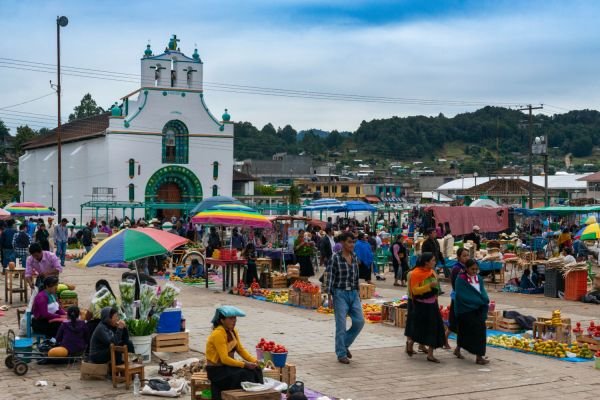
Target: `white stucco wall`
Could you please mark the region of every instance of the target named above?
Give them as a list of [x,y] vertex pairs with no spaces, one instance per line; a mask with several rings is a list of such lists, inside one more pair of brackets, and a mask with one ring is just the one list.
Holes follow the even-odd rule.
[[[191,170],[201,182],[203,198],[212,196],[212,185],[217,185],[219,195],[231,196],[233,168],[233,124],[220,121],[224,106],[213,117],[203,103],[202,92],[202,64],[177,51],[141,60],[142,76],[140,91],[129,96],[127,110],[123,107],[123,117],[110,117],[106,136],[63,145],[63,217],[79,219],[81,204],[92,200],[92,187],[107,187],[115,189],[115,201],[129,201],[129,184],[133,183],[135,187],[135,202],[144,202],[147,182],[155,172],[169,165],[177,165]],[[56,182],[56,146],[29,150],[19,161],[19,181],[26,181],[25,199],[51,205],[49,181]],[[162,137],[164,125],[171,120],[178,120],[187,126],[189,137],[189,155],[187,164],[162,164]],[[158,63],[166,64],[157,88],[152,81],[155,73],[149,67]],[[174,65],[178,72],[177,84],[170,89],[170,61],[173,57],[177,60]],[[198,71],[192,74],[193,82],[186,82],[184,69],[191,66]],[[130,179],[128,161],[132,158],[136,161],[135,176]],[[213,164],[216,160],[219,164],[218,179],[213,179]],[[143,216],[145,210],[138,209],[135,218]],[[57,204],[57,187],[55,182],[54,189],[55,207]],[[91,211],[84,213],[84,222],[92,216]],[[116,210],[115,215],[122,217],[122,210]]]

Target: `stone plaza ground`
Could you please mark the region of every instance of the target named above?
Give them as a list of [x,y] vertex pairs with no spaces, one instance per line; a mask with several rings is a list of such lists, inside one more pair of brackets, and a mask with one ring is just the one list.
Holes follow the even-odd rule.
[[[190,353],[177,354],[177,359],[192,357],[202,358],[206,339],[211,329],[210,321],[217,305],[232,304],[241,307],[248,316],[237,320],[243,344],[251,350],[262,336],[283,344],[289,349],[288,361],[297,365],[297,378],[310,388],[337,398],[359,400],[382,399],[398,400],[419,399],[524,399],[533,400],[558,396],[573,399],[593,399],[600,395],[600,370],[595,370],[593,362],[572,363],[495,348],[488,348],[489,365],[483,367],[475,364],[473,355],[466,355],[466,360],[456,360],[451,351],[437,350],[435,355],[442,360],[440,365],[427,362],[422,354],[408,358],[405,352],[405,339],[402,329],[379,324],[367,324],[352,349],[354,357],[350,365],[342,365],[336,361],[333,342],[334,324],[333,317],[309,310],[263,302],[206,289],[179,284],[187,327],[190,332]],[[31,363],[29,372],[20,378],[5,367],[0,367],[1,390],[0,399],[128,399],[134,396],[121,385],[114,390],[110,381],[80,381],[78,366],[42,365]],[[549,316],[552,310],[561,309],[563,316],[582,322],[600,319],[600,306],[527,295],[500,293],[491,285],[488,289],[499,310],[513,309],[527,315]],[[87,306],[95,281],[105,277],[116,290],[123,270],[101,267],[83,269],[68,263],[61,280],[76,285],[81,307]],[[1,333],[17,328],[16,308],[25,306],[16,302],[0,319]],[[378,282],[377,292],[387,300],[405,294],[405,289],[392,287],[391,275],[386,282]],[[48,387],[36,387],[35,383],[40,380],[48,380]],[[447,293],[439,299],[442,304],[449,304]],[[4,278],[0,283],[0,293],[4,293]]]

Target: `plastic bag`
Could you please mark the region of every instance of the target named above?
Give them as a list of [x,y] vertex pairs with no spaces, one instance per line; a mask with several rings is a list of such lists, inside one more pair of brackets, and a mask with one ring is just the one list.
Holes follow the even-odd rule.
[[123,309],[124,314],[126,319],[131,319],[135,318],[135,311],[134,307],[135,295],[135,282],[131,280],[126,280],[119,283],[119,287],[121,296],[121,301]]
[[251,382],[242,382],[241,384],[243,391],[253,392],[257,392],[266,390],[271,389],[281,392],[287,390],[288,386],[286,383],[275,380],[271,378],[266,377],[263,379],[264,383],[263,384]]
[[156,304],[155,310],[155,314],[160,314],[166,309],[172,307],[175,301],[176,296],[180,293],[180,289],[172,284],[168,282],[163,289],[158,297]]
[[93,315],[93,319],[99,319],[101,310],[106,307],[113,307],[118,309],[118,305],[116,299],[108,289],[103,287],[93,295],[91,300],[90,309]]
[[155,286],[148,285],[143,283],[140,288],[140,303],[139,307],[140,319],[147,319],[150,312],[157,301],[156,288]]

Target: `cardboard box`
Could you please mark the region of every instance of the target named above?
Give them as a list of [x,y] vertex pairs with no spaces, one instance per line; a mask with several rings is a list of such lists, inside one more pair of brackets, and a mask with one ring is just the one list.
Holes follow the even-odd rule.
[[247,392],[241,389],[236,390],[223,391],[221,394],[222,400],[236,400],[240,399],[247,400],[281,400],[281,393],[271,389],[265,391],[255,392]]
[[80,368],[80,380],[106,380],[108,373],[109,365],[108,363],[102,364],[96,364],[82,361]]

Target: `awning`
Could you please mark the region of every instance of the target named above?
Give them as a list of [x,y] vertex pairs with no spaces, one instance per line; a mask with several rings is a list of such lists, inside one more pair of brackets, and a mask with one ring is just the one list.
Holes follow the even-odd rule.
[[364,200],[370,203],[377,203],[381,202],[381,200],[378,196],[372,195],[366,195]]

